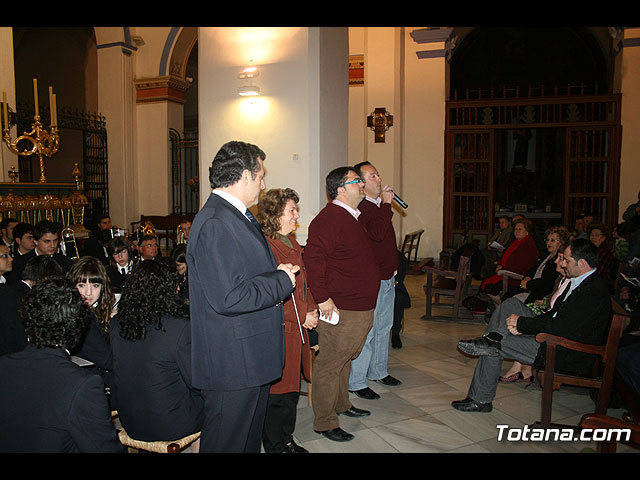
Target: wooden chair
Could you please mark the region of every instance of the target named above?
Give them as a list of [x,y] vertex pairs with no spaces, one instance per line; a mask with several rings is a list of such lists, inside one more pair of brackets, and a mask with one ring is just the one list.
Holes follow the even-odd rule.
[[[578,342],[546,333],[540,333],[536,335],[536,341],[540,343],[546,342],[546,355],[544,371],[539,370],[536,375],[542,386],[542,409],[540,426],[547,429],[551,424],[552,400],[553,391],[559,389],[561,385],[571,385],[599,389],[595,414],[606,414],[612,389],[613,378],[619,343],[622,333],[629,324],[630,317],[614,313],[607,338],[605,345],[591,345]],[[594,377],[583,377],[559,373],[555,371],[556,350],[558,346],[577,351],[598,355],[604,368],[598,368]]]
[[159,247],[163,239],[165,240],[165,247],[168,251],[176,244],[176,229],[181,222],[185,220],[193,221],[193,215],[181,215],[176,213],[172,213],[165,216],[153,216],[141,215],[139,222],[131,222],[131,230],[134,231],[136,225],[144,225],[146,221],[150,221],[156,230],[156,236],[158,237]]
[[495,272],[502,277],[502,287],[500,293],[497,295],[492,295],[488,294],[489,298],[497,305],[501,304],[501,302],[507,292],[509,287],[509,283],[510,279],[522,280],[525,277],[522,275],[511,271],[505,270],[500,270]]
[[198,432],[180,439],[169,441],[159,441],[147,442],[134,439],[129,436],[124,429],[120,429],[118,432],[119,439],[122,444],[130,449],[138,451],[142,450],[147,452],[158,453],[179,453],[200,438],[202,432]]
[[[432,318],[432,310],[433,306],[452,308],[452,313],[451,320],[455,322],[458,318],[460,309],[462,305],[462,301],[468,294],[472,278],[470,270],[470,258],[461,255],[457,271],[445,270],[438,269],[430,266],[423,266],[422,271],[427,273],[427,283],[423,286],[426,296],[426,314],[421,318],[426,319]],[[445,279],[451,279],[455,281],[450,283],[452,283],[451,288],[441,287],[434,285],[434,278],[435,274]],[[442,295],[449,297],[453,297],[453,303],[440,303],[440,296]],[[431,298],[435,296],[435,301]]]
[[120,424],[115,422],[119,415],[117,410],[111,410],[111,420],[115,424],[120,442],[128,448],[129,452],[135,452],[144,451],[154,453],[179,453],[190,445],[194,444],[202,436],[200,431],[177,440],[167,441],[156,441],[150,442],[142,441],[131,438]]
[[[417,263],[417,257],[419,245],[421,237],[425,230],[423,229],[412,232],[405,235],[403,242],[400,248],[400,252],[407,257],[410,265]],[[413,261],[411,257],[413,251]]]
[[[602,414],[586,414],[581,418],[580,427],[584,429],[609,429],[607,437],[603,440],[596,442],[597,446],[596,452],[600,453],[616,453],[618,442],[628,443],[636,446],[640,446],[640,426],[627,423],[622,420]],[[630,430],[628,442],[625,434],[619,430]]]

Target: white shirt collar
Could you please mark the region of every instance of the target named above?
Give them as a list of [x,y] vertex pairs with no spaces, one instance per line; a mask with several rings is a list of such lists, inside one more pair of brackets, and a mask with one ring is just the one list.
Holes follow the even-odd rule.
[[0,275],[0,284],[2,284],[6,283],[6,279],[2,276],[4,275]]
[[377,207],[380,207],[381,203],[381,198],[379,197],[375,199],[368,196],[366,196],[365,199],[377,205]]
[[221,197],[227,201],[234,206],[237,210],[241,212],[244,217],[247,209],[246,205],[239,199],[228,192],[217,189],[215,189],[211,192]]
[[571,283],[569,291],[567,295],[567,296],[571,294],[571,292],[577,288],[587,277],[597,271],[595,270],[597,269],[592,269],[579,276],[571,278]]
[[345,203],[339,200],[335,199],[331,202],[334,204],[344,208],[356,219],[358,219],[358,218],[361,213],[358,209],[354,209]]

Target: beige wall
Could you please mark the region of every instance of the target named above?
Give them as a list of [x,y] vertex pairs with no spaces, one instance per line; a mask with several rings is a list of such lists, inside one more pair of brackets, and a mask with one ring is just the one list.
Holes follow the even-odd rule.
[[[201,203],[205,202],[211,192],[208,186],[208,170],[212,160],[221,145],[231,140],[240,140],[255,144],[264,150],[267,156],[265,164],[267,188],[289,187],[295,189],[301,197],[298,240],[305,244],[308,224],[327,201],[319,184],[338,157],[346,158],[347,30],[340,28],[256,28],[199,28],[199,107]],[[236,77],[240,69],[251,61],[260,69],[259,77],[253,81],[261,89],[261,95],[253,99],[238,96],[236,89],[244,83]],[[324,62],[336,63],[335,57],[344,59],[343,66],[332,73],[330,66],[321,68]]]
[[[624,47],[622,54],[622,67],[621,71],[622,85],[622,105],[621,112],[622,134],[620,183],[619,214],[620,219],[626,208],[631,204],[637,202],[640,189],[640,136],[640,125],[640,45]],[[625,30],[625,39],[634,39],[640,43],[640,28]]]

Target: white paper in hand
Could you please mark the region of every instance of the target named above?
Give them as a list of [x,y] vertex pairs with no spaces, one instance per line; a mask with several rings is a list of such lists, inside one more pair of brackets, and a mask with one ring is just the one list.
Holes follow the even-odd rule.
[[321,312],[320,313],[319,319],[328,323],[335,325],[337,324],[339,320],[339,316],[337,312],[334,310],[330,319]]

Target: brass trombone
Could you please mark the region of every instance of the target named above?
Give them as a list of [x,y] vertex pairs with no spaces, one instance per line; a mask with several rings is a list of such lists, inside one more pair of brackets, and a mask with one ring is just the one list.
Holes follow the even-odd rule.
[[62,238],[61,249],[63,254],[73,260],[80,258],[74,231],[71,227],[66,227],[61,233]]

